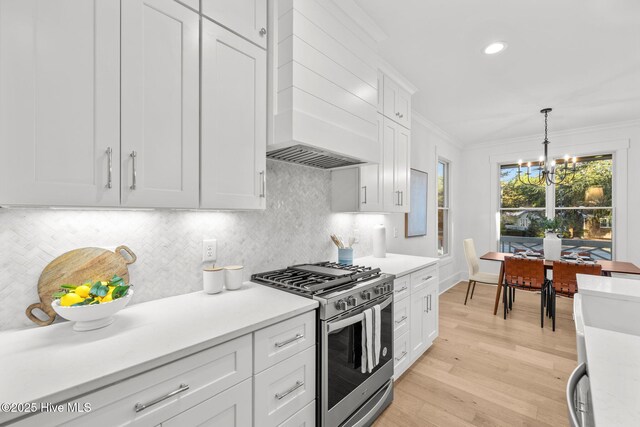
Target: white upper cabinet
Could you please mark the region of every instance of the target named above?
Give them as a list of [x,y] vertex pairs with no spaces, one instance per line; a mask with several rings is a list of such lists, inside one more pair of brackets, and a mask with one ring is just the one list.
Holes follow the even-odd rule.
[[410,129],[411,125],[411,95],[396,82],[387,76],[385,75],[383,79],[383,107],[384,115],[407,128]]
[[267,0],[202,0],[202,14],[256,44],[266,49],[267,41]]
[[[332,175],[331,209],[335,212],[384,212],[383,199],[384,185],[383,168],[382,164],[370,164],[363,166],[343,169],[333,170]],[[382,149],[383,129],[383,118],[382,114],[378,114],[377,120],[378,124],[378,139],[380,142],[380,158],[383,157]]]
[[394,122],[387,118],[384,118],[383,131],[383,154],[384,192],[384,212],[409,212],[410,206],[409,179],[410,181],[410,163],[409,159],[410,149],[410,131],[402,126]]
[[201,207],[224,209],[264,209],[266,196],[266,70],[266,52],[211,21],[202,20],[202,105],[201,118]]
[[0,204],[78,206],[117,206],[119,202],[119,98],[120,0],[93,1],[79,0],[1,0],[0,9]]
[[121,45],[122,65],[121,83],[122,87],[121,173],[121,206],[140,207],[193,208],[198,207],[199,179],[199,19],[198,14],[171,0],[127,0],[122,3],[122,41]]

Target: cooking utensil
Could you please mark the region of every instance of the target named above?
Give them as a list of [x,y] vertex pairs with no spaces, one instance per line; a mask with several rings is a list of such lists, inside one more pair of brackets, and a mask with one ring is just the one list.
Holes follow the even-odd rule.
[[[79,285],[88,281],[92,283],[101,280],[110,280],[114,274],[122,278],[125,284],[129,283],[128,265],[134,263],[138,257],[125,245],[116,248],[114,252],[101,248],[90,247],[77,249],[67,252],[56,258],[44,268],[38,282],[38,294],[41,302],[27,306],[26,313],[27,317],[38,325],[43,326],[51,324],[55,319],[56,313],[51,306],[53,299],[52,295],[59,290],[61,285],[66,284]],[[47,316],[47,320],[42,320],[33,314],[33,310],[38,308]],[[123,256],[122,252],[126,253],[128,257]]]

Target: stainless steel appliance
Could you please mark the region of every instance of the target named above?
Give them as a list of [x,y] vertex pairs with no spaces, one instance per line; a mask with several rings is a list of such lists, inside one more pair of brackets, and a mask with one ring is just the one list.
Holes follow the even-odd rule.
[[[252,281],[320,301],[317,324],[318,328],[318,426],[324,427],[370,426],[377,417],[393,400],[393,275],[383,274],[378,269],[324,262],[323,263],[299,265],[284,269],[252,275]],[[380,334],[380,362],[371,372],[361,367],[362,344],[361,340],[363,311],[380,304],[381,311]]]

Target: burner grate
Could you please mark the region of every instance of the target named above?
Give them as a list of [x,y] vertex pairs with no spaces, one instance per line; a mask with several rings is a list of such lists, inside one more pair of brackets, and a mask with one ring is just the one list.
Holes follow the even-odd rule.
[[[309,296],[324,290],[336,288],[343,285],[360,281],[379,276],[380,270],[369,267],[346,265],[333,262],[323,262],[315,264],[306,264],[294,266],[285,269],[256,274],[252,275],[252,281],[289,290]],[[349,274],[336,274],[335,270],[347,272]]]

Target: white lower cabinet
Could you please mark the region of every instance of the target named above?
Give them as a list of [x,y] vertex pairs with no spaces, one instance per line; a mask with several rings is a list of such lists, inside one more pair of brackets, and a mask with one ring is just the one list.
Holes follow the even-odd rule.
[[[227,427],[272,426],[313,426],[315,421],[316,377],[316,356],[315,335],[303,329],[310,344],[305,342],[302,347],[287,347],[289,356],[259,373],[254,372],[254,363],[264,367],[270,362],[263,351],[254,351],[266,341],[262,337],[270,337],[289,328],[294,333],[311,318],[315,319],[315,312],[311,311],[218,345],[78,397],[65,404],[65,408],[79,408],[73,411],[39,413],[11,424],[22,427],[27,426],[58,425],[81,427],[89,425],[104,426],[204,426]],[[81,412],[86,403],[90,405],[89,412]]]
[[277,426],[299,411],[315,399],[316,387],[316,371],[315,367],[316,347],[314,346],[279,363],[255,376],[254,391],[254,419],[256,427]]
[[401,335],[396,337],[394,341],[394,379],[398,379],[406,370],[410,365],[411,361],[410,332],[406,331]]
[[316,423],[316,402],[315,400],[306,406],[301,410],[281,424],[280,423],[279,427],[315,427]]
[[250,426],[252,422],[252,416],[251,412],[252,402],[251,396],[252,388],[252,379],[247,379],[241,383],[189,409],[161,424],[162,427],[206,426],[215,427],[243,427]]
[[394,281],[394,378],[399,378],[413,362],[419,358],[431,345],[438,335],[438,307],[439,285],[437,265],[432,265],[411,273],[398,276]]

